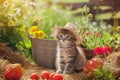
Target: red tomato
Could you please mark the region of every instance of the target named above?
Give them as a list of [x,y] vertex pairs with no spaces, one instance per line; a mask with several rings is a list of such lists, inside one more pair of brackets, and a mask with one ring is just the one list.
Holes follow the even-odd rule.
[[53,75],[54,77],[55,73],[51,73],[49,77],[50,80],[53,80]]
[[91,65],[93,65],[93,63],[90,59],[88,62],[87,60],[86,67],[88,70],[88,71],[92,71],[94,68],[95,67]]
[[92,60],[92,62],[91,66],[95,67],[94,68],[94,69],[98,68],[99,64],[98,65],[98,60]]
[[24,71],[23,70],[22,66],[19,64],[12,64],[10,65],[6,68],[6,69],[4,73],[4,76],[6,80],[16,80],[20,79],[23,74]]
[[32,73],[30,77],[31,80],[38,80],[39,79],[38,74],[34,73]]
[[103,67],[104,63],[103,60],[102,62],[101,60],[100,63]]
[[98,68],[99,65],[103,65],[103,61],[100,60],[96,58],[91,59],[93,60],[88,60],[86,63],[86,64],[83,69],[84,73],[86,73],[86,74],[92,71],[97,68]]
[[105,63],[103,61],[96,58],[94,58],[92,59],[93,63],[96,63],[98,65],[103,65]]
[[93,72],[90,72],[87,74],[87,78],[90,79],[91,79],[93,74],[91,73]]
[[49,79],[50,73],[46,71],[43,71],[41,74],[41,78],[44,79]]
[[86,66],[83,67],[83,72],[87,74],[89,72]]
[[63,80],[63,76],[60,74],[56,74],[54,75],[52,80]]

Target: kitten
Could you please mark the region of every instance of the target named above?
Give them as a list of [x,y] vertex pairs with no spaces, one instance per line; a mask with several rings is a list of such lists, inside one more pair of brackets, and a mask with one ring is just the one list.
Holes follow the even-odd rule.
[[57,48],[56,63],[56,67],[57,71],[55,72],[59,73],[68,74],[72,73],[76,70],[82,70],[83,67],[86,61],[85,55],[84,54],[80,46],[77,46],[75,43],[77,39],[76,38],[74,34],[70,31],[66,29],[62,29],[62,28],[57,32],[56,36],[54,36],[56,39],[58,44]]

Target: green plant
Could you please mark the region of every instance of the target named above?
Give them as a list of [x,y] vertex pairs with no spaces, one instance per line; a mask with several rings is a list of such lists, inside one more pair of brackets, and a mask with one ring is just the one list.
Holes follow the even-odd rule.
[[108,68],[105,68],[100,66],[100,67],[94,70],[93,73],[92,80],[115,80],[111,72],[110,72]]
[[24,5],[23,6],[24,2],[20,0],[15,1],[17,0],[2,0],[1,4],[0,5],[0,11],[1,9],[0,18],[0,42],[7,43],[7,45],[11,47],[12,49],[16,51],[17,50],[19,49],[19,44],[20,46],[22,42],[23,43],[25,44],[24,40],[25,41],[26,40],[24,28],[24,23],[23,23],[25,15],[27,15],[27,11],[26,11],[28,7]]
[[112,46],[111,43],[110,39],[111,37],[110,33],[104,31],[100,32],[93,31],[95,32],[89,31],[91,33],[89,34],[88,35],[84,33],[83,36],[84,36],[83,45],[83,46],[88,48],[91,49],[96,48],[94,47],[103,46],[101,47],[106,46],[110,46],[111,47]]
[[84,80],[115,80],[114,76],[112,74],[109,69],[102,66],[99,66],[99,67],[95,69],[91,72],[86,75],[83,75],[85,76],[81,79]]
[[120,34],[116,33],[114,33],[111,37],[110,39],[112,47],[115,48],[119,48],[120,46]]
[[83,47],[87,48],[92,49],[96,47],[100,46],[104,47],[102,46],[110,46],[110,47],[112,46],[111,43],[110,37],[111,39],[112,26],[105,23],[106,22],[100,21],[93,21],[94,15],[90,13],[89,12],[89,8],[86,6],[83,7],[84,12],[83,12],[81,17],[80,17],[76,23],[78,31],[80,35],[81,37],[82,35],[83,41]]

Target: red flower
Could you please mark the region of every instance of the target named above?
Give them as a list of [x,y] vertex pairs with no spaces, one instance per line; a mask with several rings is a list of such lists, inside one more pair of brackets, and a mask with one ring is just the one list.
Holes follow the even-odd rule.
[[99,35],[99,33],[95,31],[94,34],[95,37],[98,37]]
[[103,46],[103,49],[105,53],[109,53],[111,50],[109,46],[105,46],[104,48]]
[[104,51],[102,47],[98,47],[94,48],[94,53],[96,54],[103,55],[104,53]]
[[91,32],[87,31],[83,34],[89,35],[90,33]]

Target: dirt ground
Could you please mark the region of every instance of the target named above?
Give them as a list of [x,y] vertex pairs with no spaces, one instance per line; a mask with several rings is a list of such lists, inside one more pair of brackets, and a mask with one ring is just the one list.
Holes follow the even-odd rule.
[[[47,68],[39,67],[30,67],[32,68],[27,68],[23,70],[25,71],[23,76],[22,76],[21,80],[29,80],[31,74],[33,73],[37,73],[39,76],[40,78],[41,73],[44,71],[49,71],[47,72],[51,73],[55,72],[55,70]],[[84,75],[81,73],[74,73],[72,74],[65,74],[63,75],[64,79],[65,80],[81,80],[81,77]]]

